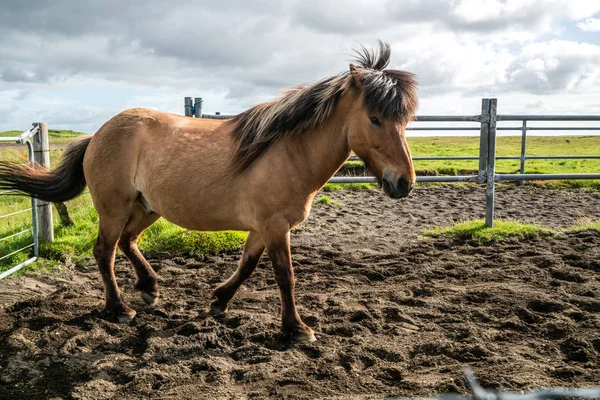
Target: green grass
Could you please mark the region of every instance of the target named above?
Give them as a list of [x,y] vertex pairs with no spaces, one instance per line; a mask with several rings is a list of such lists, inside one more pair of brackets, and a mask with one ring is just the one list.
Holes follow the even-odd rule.
[[339,206],[341,205],[338,201],[332,200],[327,196],[322,196],[322,197],[318,199],[316,203],[320,205],[324,205],[327,204],[335,206]]
[[490,228],[486,227],[484,220],[474,220],[461,222],[449,227],[441,228],[438,227],[424,231],[425,236],[435,237],[446,236],[455,237],[464,240],[474,240],[483,244],[505,240],[510,238],[520,240],[543,237],[554,236],[557,232],[539,225],[522,223],[509,220],[498,220],[494,221],[494,227]]
[[332,201],[331,200],[328,196],[322,196],[321,198],[317,200],[317,204],[328,204]]

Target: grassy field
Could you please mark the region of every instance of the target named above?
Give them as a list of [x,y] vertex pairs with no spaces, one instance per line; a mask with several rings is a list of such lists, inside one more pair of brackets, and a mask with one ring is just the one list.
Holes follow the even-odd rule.
[[[170,255],[196,255],[240,247],[247,234],[238,232],[208,233],[190,232],[161,220],[146,231],[139,244],[148,253]],[[76,262],[90,257],[97,232],[97,216],[88,193],[67,203],[75,222],[75,227],[65,228],[56,223],[55,229],[56,243],[41,248],[41,253],[47,260],[46,265],[52,265],[69,259]],[[600,136],[583,137],[529,137],[528,142],[528,155],[600,155]],[[478,155],[479,137],[433,137],[429,138],[408,138],[413,156],[431,156]],[[526,173],[569,173],[600,172],[600,160],[531,160],[526,163]],[[458,174],[464,171],[473,171],[477,169],[478,161],[415,161],[415,167],[419,174]],[[51,160],[53,165],[57,164],[67,143],[82,133],[68,131],[51,131]],[[30,213],[23,213],[13,217],[0,219],[0,237],[5,237],[30,227]],[[30,207],[30,200],[26,198],[0,196],[0,215],[4,215]],[[520,155],[520,137],[499,137],[497,145],[499,155]],[[0,257],[31,242],[31,234],[23,234],[7,241],[0,241]],[[26,160],[25,146],[0,146],[0,160]],[[357,190],[372,189],[375,185],[367,184],[343,185],[329,184],[322,191],[339,190]],[[519,160],[498,160],[498,172],[509,173],[519,171]],[[600,188],[600,181],[581,181],[577,182],[554,182],[549,184]],[[0,272],[29,256],[21,253],[0,263]],[[0,132],[0,136],[13,136],[21,133],[19,131]],[[321,196],[319,202],[324,204],[329,202],[329,197]],[[36,263],[37,268],[45,263]],[[479,232],[476,225],[474,232]],[[56,215],[55,221],[60,221]]]
[[[526,155],[530,156],[553,155],[600,155],[600,136],[565,137],[555,136],[530,136],[527,142]],[[478,156],[479,150],[479,137],[436,137],[426,138],[408,138],[413,157],[424,156]],[[527,160],[525,166],[525,173],[569,173],[600,172],[600,159],[559,160]],[[478,170],[478,160],[460,160],[458,161],[415,161],[415,169],[419,171],[434,171],[439,173],[450,174],[463,170]],[[519,156],[521,147],[521,137],[498,137],[497,142],[497,156]],[[520,160],[496,160],[498,173],[519,173]]]

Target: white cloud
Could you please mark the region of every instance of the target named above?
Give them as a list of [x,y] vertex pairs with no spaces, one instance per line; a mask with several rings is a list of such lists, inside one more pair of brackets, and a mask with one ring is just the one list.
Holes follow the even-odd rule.
[[597,89],[600,85],[600,47],[595,45],[568,41],[554,40],[549,42],[533,43],[525,46],[520,55],[513,60],[506,70],[506,86],[515,91],[521,91],[533,93],[566,92],[571,92],[579,90],[587,91],[591,88]]
[[591,32],[595,32],[600,31],[600,19],[594,18],[587,18],[586,20],[579,22],[576,26],[582,30],[584,31]]

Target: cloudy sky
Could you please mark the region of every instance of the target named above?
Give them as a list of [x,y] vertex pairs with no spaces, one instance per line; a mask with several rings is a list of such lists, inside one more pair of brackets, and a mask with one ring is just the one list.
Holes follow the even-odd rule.
[[3,0],[0,9],[0,130],[26,129],[32,121],[47,121],[52,128],[79,130],[92,133],[111,116],[128,107],[149,107],[183,114],[183,96],[204,97],[204,112],[237,113],[260,101],[271,99],[287,86],[316,80],[345,70],[357,44],[374,45],[379,37],[392,45],[392,67],[417,73],[420,82],[421,114],[477,114],[482,96],[498,96],[500,113],[565,113],[600,114],[600,0],[261,0],[255,1],[233,0],[170,2],[155,0],[134,1],[122,0]]

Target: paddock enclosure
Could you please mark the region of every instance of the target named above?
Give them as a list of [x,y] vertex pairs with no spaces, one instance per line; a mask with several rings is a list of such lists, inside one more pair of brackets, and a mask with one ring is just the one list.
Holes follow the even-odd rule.
[[[485,210],[483,186],[418,186],[406,201],[392,201],[379,191],[331,191],[331,204],[314,204],[310,218],[292,233],[292,248],[297,281],[297,304],[307,323],[315,330],[318,341],[310,344],[290,344],[279,337],[278,290],[266,257],[230,304],[230,312],[219,318],[208,314],[210,290],[236,268],[238,252],[191,258],[154,258],[149,261],[159,274],[163,297],[157,308],[145,307],[133,287],[135,279],[124,257],[117,260],[117,277],[127,301],[139,311],[133,326],[107,322],[99,312],[103,301],[102,284],[93,261],[48,274],[31,275],[0,281],[0,398],[104,399],[293,398],[375,399],[390,396],[430,396],[450,392],[466,392],[461,366],[470,366],[484,388],[519,390],[552,386],[587,387],[597,384],[600,373],[600,234],[595,231],[570,232],[554,237],[482,245],[473,241],[421,237],[423,229],[480,217]],[[567,228],[583,217],[600,216],[599,191],[499,185],[496,189],[496,217],[534,222],[557,229]]]

